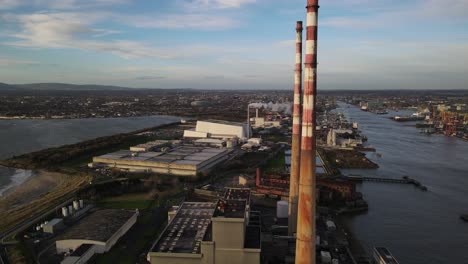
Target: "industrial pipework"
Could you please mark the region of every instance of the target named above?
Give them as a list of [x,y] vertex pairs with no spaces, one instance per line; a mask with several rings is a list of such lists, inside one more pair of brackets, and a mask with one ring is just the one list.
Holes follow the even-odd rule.
[[319,0],[307,0],[306,43],[306,51],[305,60],[303,105],[302,120],[302,131],[300,169],[300,175],[297,228],[295,264],[315,264],[315,241],[316,237],[315,216],[316,205],[315,204],[316,187],[315,183],[316,153],[316,137],[315,133],[316,121],[316,111],[315,107],[316,103],[317,67],[317,28]]
[[298,197],[299,185],[300,161],[301,121],[301,102],[302,84],[301,86],[302,78],[302,32],[303,30],[302,21],[297,21],[296,26],[296,50],[295,69],[294,92],[293,118],[291,159],[290,178],[289,200],[288,225],[288,232],[291,237],[296,232],[297,226]]

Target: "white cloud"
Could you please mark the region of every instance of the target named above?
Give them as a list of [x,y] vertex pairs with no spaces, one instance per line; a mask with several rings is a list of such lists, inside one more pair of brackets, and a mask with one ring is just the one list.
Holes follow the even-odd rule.
[[59,10],[72,9],[92,8],[96,7],[109,6],[125,4],[130,2],[130,0],[34,0],[34,3],[36,6]]
[[63,10],[92,8],[108,6],[118,5],[130,3],[130,0],[0,0],[0,10],[7,10],[12,9],[23,6],[40,8],[47,9]]
[[8,58],[4,58],[0,57],[0,67],[3,66],[7,66],[24,65],[36,65],[40,63],[36,61],[25,60],[23,60]]
[[187,28],[194,29],[201,29],[205,30],[210,29],[222,29],[231,28],[236,26],[240,23],[230,17],[226,16],[206,14],[170,14],[168,15],[157,16],[151,17],[121,17],[126,23],[137,27],[156,28],[183,29]]
[[[466,21],[468,17],[466,15],[466,10],[468,10],[468,0],[428,0],[413,2],[407,2],[406,4],[393,6],[390,2],[382,0],[379,6],[384,11],[376,12],[368,12],[364,15],[358,16],[354,15],[350,16],[342,16],[326,18],[320,21],[321,25],[339,28],[359,28],[364,29],[382,27],[394,27],[397,25],[405,25],[417,23],[423,23],[430,24],[436,22],[456,22],[462,20]],[[367,0],[341,0],[346,7],[357,5],[358,7],[365,6]]]
[[255,0],[193,0],[191,1],[185,3],[185,4],[188,8],[197,9],[217,9],[234,8],[238,8],[242,6],[242,5],[254,3],[257,1]]
[[[112,14],[104,13],[59,12],[57,13],[42,13],[27,15],[19,15],[9,14],[4,17],[9,21],[16,21],[20,28],[19,32],[10,35],[14,40],[4,43],[12,46],[28,48],[69,48],[102,52],[108,52],[126,58],[141,58],[154,57],[162,59],[169,59],[184,58],[210,55],[214,53],[237,53],[246,51],[248,47],[239,47],[235,45],[228,45],[222,46],[214,44],[204,45],[194,44],[166,47],[160,47],[137,41],[123,40],[98,40],[100,36],[120,33],[117,31],[104,29],[94,28],[93,25],[112,16]],[[145,25],[155,27],[164,25],[154,24],[156,25]]]

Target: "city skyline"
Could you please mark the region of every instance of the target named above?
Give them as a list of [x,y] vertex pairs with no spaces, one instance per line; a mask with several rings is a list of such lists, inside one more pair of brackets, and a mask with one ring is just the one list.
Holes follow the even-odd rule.
[[[292,89],[294,84],[295,21],[305,21],[304,0],[240,0],[148,1],[108,0],[89,1],[69,0],[65,1],[51,0],[22,1],[18,0],[0,0],[0,82],[13,83],[53,82],[112,85],[145,88],[252,89]],[[467,0],[436,1],[332,0],[321,3],[319,38],[321,42],[319,49],[319,89],[466,89],[468,67],[464,62],[468,57],[468,18],[463,14],[468,6]]]

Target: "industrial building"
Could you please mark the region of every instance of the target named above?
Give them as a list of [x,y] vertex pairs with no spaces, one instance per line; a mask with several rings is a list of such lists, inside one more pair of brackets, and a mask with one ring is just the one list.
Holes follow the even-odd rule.
[[174,144],[180,143],[179,141],[175,140],[171,141],[167,140],[154,140],[156,141],[152,141],[145,143],[130,147],[130,150],[135,152],[139,152],[156,151],[159,149],[170,147]]
[[205,173],[218,164],[226,159],[231,150],[215,148],[190,146],[185,145],[174,148],[165,152],[135,152],[123,150],[107,154],[93,158],[92,166],[95,167],[103,166],[111,168],[117,168],[134,172],[151,172],[181,176],[196,176],[200,173]]
[[175,215],[170,216],[171,221],[162,234],[157,240],[148,254],[147,258],[150,263],[178,264],[189,263],[219,264],[224,263],[241,264],[260,263],[260,214],[250,210],[250,189],[240,188],[227,188],[223,198],[216,203],[206,202],[184,202],[178,209]]
[[54,234],[57,231],[64,228],[63,219],[59,218],[54,218],[46,223],[43,227],[43,232],[46,233]]
[[249,132],[248,133],[249,128],[247,124],[218,120],[208,120],[204,121],[198,121],[194,130],[184,130],[184,138],[217,138],[228,139],[237,138],[241,139],[244,138],[248,138]]
[[56,242],[56,249],[58,254],[64,253],[69,254],[62,262],[62,264],[86,263],[93,255],[103,253],[109,251],[116,242],[136,223],[139,212],[134,210],[106,209],[104,210],[99,210],[82,219],[80,222],[73,226],[60,236]]

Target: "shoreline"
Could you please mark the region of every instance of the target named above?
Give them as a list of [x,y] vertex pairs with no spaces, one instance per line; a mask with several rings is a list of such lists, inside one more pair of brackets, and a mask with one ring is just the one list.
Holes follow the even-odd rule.
[[14,192],[18,187],[28,182],[29,180],[38,175],[34,171],[30,170],[14,168],[2,166],[0,164],[0,167],[8,170],[9,169],[15,170],[14,174],[7,176],[1,176],[4,177],[9,177],[10,182],[5,185],[0,187],[0,199],[6,197],[10,194]]
[[[155,117],[174,117],[178,118],[180,116],[176,116],[168,114],[152,114],[150,115],[126,116],[107,116],[109,117],[104,116],[82,117],[73,117],[67,116],[54,118],[38,117],[30,116],[29,118],[28,116],[22,117],[16,117],[0,116],[0,121],[4,121],[25,120],[42,120],[46,121],[55,120],[67,120],[88,119],[108,119],[129,118],[134,118]],[[187,118],[181,117],[179,118],[181,119],[185,119]]]

